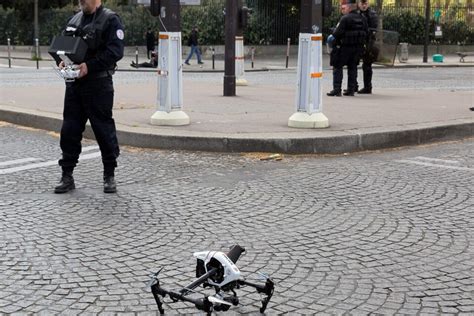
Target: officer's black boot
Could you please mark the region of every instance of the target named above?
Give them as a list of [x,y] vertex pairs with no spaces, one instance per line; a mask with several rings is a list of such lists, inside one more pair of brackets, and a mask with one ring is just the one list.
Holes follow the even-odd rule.
[[104,193],[116,193],[117,191],[116,183],[115,180],[114,176],[104,176]]
[[110,164],[109,162],[108,164],[104,164],[104,171],[103,175],[104,185],[104,193],[116,193],[117,189],[114,175],[115,177],[115,172],[114,172],[116,165],[116,163]]
[[75,185],[73,175],[72,177],[72,172],[63,172],[61,179],[58,185],[55,187],[54,192],[55,193],[59,194],[68,192],[75,189]]
[[[343,93],[347,93],[349,90],[348,89],[344,89],[343,92]],[[358,90],[358,86],[357,84],[354,90],[354,91],[358,91],[359,89]]]
[[348,89],[342,94],[345,96],[353,96],[355,95],[355,91],[350,89]]
[[370,88],[364,87],[364,88],[359,90],[358,93],[361,94],[371,94],[372,92],[372,88]]
[[341,90],[339,89],[334,89],[326,94],[328,95],[326,96],[336,96],[340,97],[341,95]]

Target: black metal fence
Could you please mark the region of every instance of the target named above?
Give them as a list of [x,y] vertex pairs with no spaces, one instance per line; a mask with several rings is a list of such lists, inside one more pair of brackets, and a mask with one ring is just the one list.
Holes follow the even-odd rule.
[[[445,7],[431,6],[430,11],[430,16],[433,20],[437,17],[439,17],[439,23],[459,22],[461,21],[466,23],[468,26],[473,27],[474,25],[474,6],[468,6],[450,5],[452,6]],[[382,11],[382,15],[408,13],[415,15],[425,16],[426,6],[406,6],[388,5],[384,5]]]
[[[254,10],[253,18],[256,22],[257,29],[251,30],[252,34],[246,34],[246,38],[251,38],[253,42],[258,42],[265,44],[282,45],[287,43],[287,38],[291,39],[292,43],[296,43],[299,35],[300,22],[299,1],[291,0],[274,0],[270,1],[258,0],[246,0],[247,5]],[[451,5],[447,7],[432,6],[430,14],[433,33],[435,24],[444,25],[445,35],[444,43],[449,44],[459,43],[468,44],[474,44],[474,6]],[[424,28],[425,6],[412,6],[384,5],[380,13],[387,22],[383,24],[390,30],[399,32],[401,36],[400,40],[416,44],[424,38]],[[327,34],[330,28],[335,26],[340,17],[339,0],[333,0],[333,12],[331,16],[323,19],[323,33]],[[458,35],[461,30],[461,36]]]
[[251,20],[254,21],[255,29],[249,31],[254,34],[247,34],[246,38],[250,38],[254,37],[259,38],[257,41],[253,40],[253,42],[260,42],[260,44],[286,44],[289,37],[294,44],[297,41],[300,27],[300,15],[299,8],[294,4],[298,1],[292,0],[273,0],[269,1],[255,0],[247,0],[246,3],[253,11]]

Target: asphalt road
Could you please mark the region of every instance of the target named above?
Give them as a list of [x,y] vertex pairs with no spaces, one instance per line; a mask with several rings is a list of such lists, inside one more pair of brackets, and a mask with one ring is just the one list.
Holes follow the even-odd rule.
[[[152,296],[145,287],[149,273],[164,267],[161,277],[162,285],[175,289],[193,280],[195,265],[192,252],[206,250],[226,250],[236,242],[248,249],[238,264],[244,275],[253,281],[258,271],[268,273],[277,283],[274,297],[268,307],[268,315],[284,313],[299,314],[474,314],[474,304],[474,140],[340,156],[284,156],[282,161],[260,161],[261,154],[227,154],[148,150],[123,147],[117,172],[118,194],[106,196],[101,189],[102,167],[95,142],[85,140],[83,158],[75,172],[77,190],[69,194],[56,195],[51,192],[61,174],[56,162],[60,154],[57,135],[2,123],[0,129],[0,314],[112,314],[121,313],[156,314],[157,309]],[[239,290],[242,305],[231,309],[238,313],[258,312],[260,296],[246,288]],[[172,314],[197,312],[190,305],[179,303],[164,306]]]

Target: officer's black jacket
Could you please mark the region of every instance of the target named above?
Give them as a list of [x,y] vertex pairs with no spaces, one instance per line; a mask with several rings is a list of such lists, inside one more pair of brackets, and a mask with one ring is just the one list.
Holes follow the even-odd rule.
[[333,33],[336,40],[336,45],[345,46],[363,46],[366,41],[368,32],[368,28],[366,19],[359,14],[357,10],[353,10],[347,14],[341,17],[341,18]]
[[[84,61],[87,65],[89,73],[96,73],[114,69],[118,61],[123,58],[124,50],[124,28],[118,15],[100,5],[93,14],[86,14],[80,11],[68,21],[67,27],[63,34],[73,36],[80,36],[84,38],[88,46],[88,49]],[[97,23],[102,21],[105,23]],[[76,29],[72,31],[67,30]]]
[[360,11],[360,14],[366,19],[368,26],[369,30],[372,32],[376,31],[378,24],[378,18],[376,13],[373,9],[369,8],[365,11]]

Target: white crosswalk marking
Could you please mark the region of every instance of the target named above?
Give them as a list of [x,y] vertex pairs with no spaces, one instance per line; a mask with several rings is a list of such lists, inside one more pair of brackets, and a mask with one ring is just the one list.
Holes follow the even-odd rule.
[[455,164],[459,164],[459,161],[449,160],[433,158],[426,157],[420,156],[418,156],[413,159],[428,161],[436,163],[440,163]]
[[[59,164],[57,160],[52,160],[54,161],[49,161],[32,164],[10,168],[4,169],[0,169],[0,175],[4,174],[8,174],[20,171],[46,167],[55,165]],[[82,155],[79,160],[81,161],[86,160],[93,159],[101,156],[101,152],[93,152],[95,153],[85,154],[87,155]]]
[[24,159],[20,159],[12,160],[8,161],[0,162],[0,167],[12,165],[16,164],[20,164],[28,162],[36,161],[40,159],[38,158],[22,158]]
[[427,162],[420,161],[407,159],[404,159],[400,160],[396,160],[396,162],[403,163],[413,164],[418,165],[430,167],[434,167],[448,169],[452,169],[457,170],[474,172],[474,168],[464,167],[455,166],[449,165],[436,164]]

